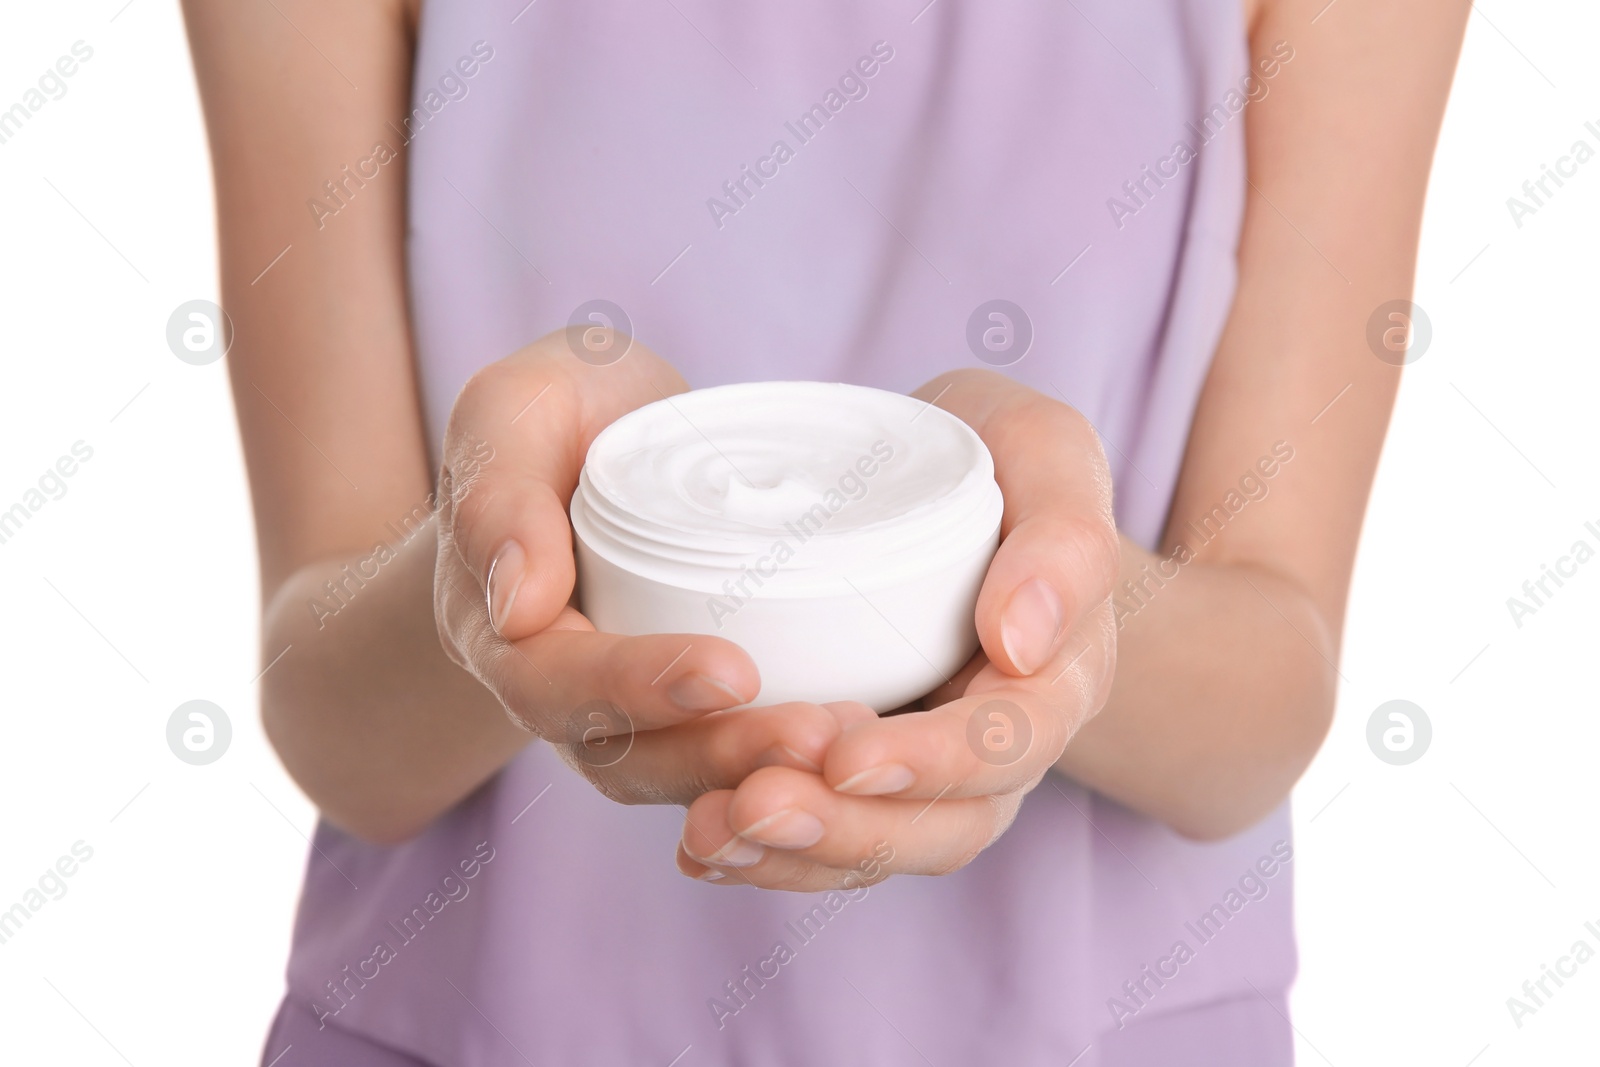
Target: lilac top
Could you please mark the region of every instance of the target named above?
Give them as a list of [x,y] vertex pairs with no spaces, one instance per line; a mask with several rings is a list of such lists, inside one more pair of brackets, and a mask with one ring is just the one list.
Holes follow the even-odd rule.
[[[394,133],[411,141],[409,258],[418,358],[431,440],[438,442],[455,395],[470,373],[556,327],[593,298],[619,304],[637,336],[699,385],[774,378],[840,380],[906,392],[945,369],[1015,359],[1005,372],[1084,411],[1109,445],[1121,529],[1154,546],[1165,522],[1197,395],[1232,299],[1244,191],[1242,82],[1247,61],[1240,0],[1023,2],[808,2],[429,0],[423,13],[413,114]],[[1200,845],[1052,773],[1028,798],[1011,830],[964,871],[941,878],[899,877],[863,893],[807,896],[694,883],[673,868],[681,809],[616,806],[538,743],[412,843],[379,849],[322,825],[310,856],[289,969],[289,996],[335,1027],[438,1064],[1075,1064],[1082,1067],[1163,1062],[1290,1063],[1284,994],[1294,974],[1288,806],[1231,841]],[[1015,303],[1013,349],[996,354],[967,340],[975,308],[997,298]]]

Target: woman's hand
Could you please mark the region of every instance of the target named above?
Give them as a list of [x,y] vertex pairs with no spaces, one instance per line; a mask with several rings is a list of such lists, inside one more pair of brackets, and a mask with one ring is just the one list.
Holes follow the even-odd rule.
[[828,749],[820,774],[781,765],[757,770],[734,788],[709,792],[691,804],[678,857],[680,871],[709,881],[806,891],[871,884],[893,873],[943,874],[965,866],[1010,826],[1024,795],[1040,783],[1078,729],[1100,709],[1110,689],[1117,649],[1110,596],[1119,563],[1119,542],[1112,515],[1110,474],[1093,427],[1073,409],[991,371],[962,371],[939,377],[916,392],[973,425],[992,452],[1005,503],[1001,545],[986,575],[975,613],[982,649],[949,683],[924,699],[925,711],[879,718],[863,705],[833,706],[846,729]]
[[752,700],[760,686],[756,666],[738,645],[713,636],[664,634],[630,637],[601,633],[572,605],[576,574],[568,507],[589,445],[601,429],[632,409],[687,389],[680,376],[664,361],[627,337],[591,330],[583,336],[597,351],[626,354],[604,365],[578,358],[565,333],[554,333],[476,374],[457,397],[444,444],[434,602],[440,640],[451,659],[474,674],[500,700],[515,723],[554,745],[567,762],[613,799],[628,803],[688,803],[709,790],[731,788],[760,766],[816,769],[841,728],[838,715],[818,705],[794,704],[707,715]]

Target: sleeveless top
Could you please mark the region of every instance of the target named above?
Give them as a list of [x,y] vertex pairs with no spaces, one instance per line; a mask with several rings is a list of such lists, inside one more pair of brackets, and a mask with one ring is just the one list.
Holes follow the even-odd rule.
[[[1198,394],[1232,300],[1245,185],[1242,83],[1249,64],[1240,1],[814,0],[803,4],[701,0],[428,0],[423,9],[412,112],[393,131],[410,145],[409,281],[428,432],[436,450],[453,400],[470,373],[565,323],[590,300],[623,308],[630,331],[700,387],[741,380],[833,379],[906,392],[951,367],[990,365],[1083,411],[1108,443],[1120,529],[1147,547],[1159,543]],[[332,1026],[442,1065],[803,1065],[1291,1063],[1286,993],[1294,972],[1288,806],[1225,843],[1195,843],[1052,772],[1026,799],[1012,828],[965,870],[943,877],[898,877],[851,897],[711,886],[682,877],[672,863],[684,812],[613,804],[536,742],[418,838],[395,848],[366,845],[323,823],[310,853],[288,972],[289,994]]]

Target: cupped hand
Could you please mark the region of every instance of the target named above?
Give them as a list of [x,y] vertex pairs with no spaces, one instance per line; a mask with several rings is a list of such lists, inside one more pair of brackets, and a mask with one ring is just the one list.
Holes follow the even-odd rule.
[[759,767],[791,767],[817,772],[828,746],[840,733],[841,719],[827,707],[802,704],[723,711],[752,699],[761,687],[756,666],[739,646],[714,636],[677,634],[630,636],[599,633],[574,605],[576,570],[568,509],[589,444],[606,425],[644,404],[685,391],[684,381],[667,363],[628,337],[590,329],[579,344],[557,332],[482,370],[467,383],[456,401],[445,438],[438,510],[439,540],[434,597],[438,633],[449,656],[496,694],[515,723],[554,745],[566,761],[609,797],[627,803],[688,803],[710,790],[732,788]]
[[676,863],[684,874],[718,883],[808,891],[873,884],[894,873],[944,874],[967,865],[1010,826],[1025,795],[1039,784],[1077,730],[1099,710],[1108,694],[1115,663],[1115,628],[1110,599],[1120,555],[1107,464],[1093,427],[1072,408],[991,371],[960,371],[937,378],[914,394],[951,411],[974,428],[990,448],[1005,501],[1001,544],[986,574],[975,612],[981,649],[957,675],[923,700],[924,710],[879,718],[863,705],[829,705],[846,729],[827,749],[820,773],[785,765],[758,769],[735,787],[708,792],[690,805]]

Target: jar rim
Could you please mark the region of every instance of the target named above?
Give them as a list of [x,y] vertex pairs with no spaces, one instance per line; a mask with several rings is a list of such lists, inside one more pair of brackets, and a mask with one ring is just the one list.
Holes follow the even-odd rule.
[[779,381],[728,384],[666,397],[627,414],[597,434],[590,447],[570,506],[574,531],[589,549],[622,569],[681,587],[716,591],[730,578],[758,565],[774,579],[763,596],[826,596],[850,589],[879,587],[945,567],[996,539],[1004,506],[987,446],[968,424],[936,405],[894,392],[841,383]]

